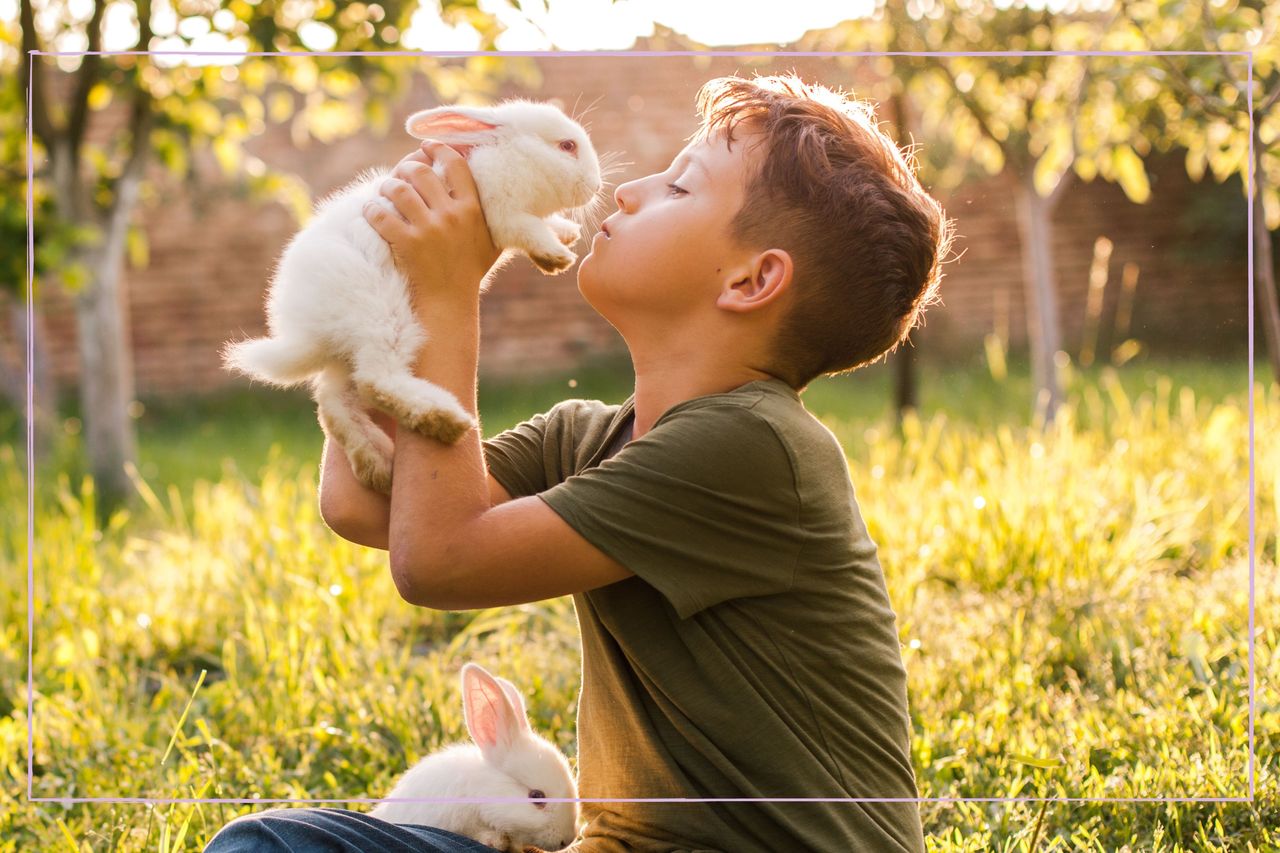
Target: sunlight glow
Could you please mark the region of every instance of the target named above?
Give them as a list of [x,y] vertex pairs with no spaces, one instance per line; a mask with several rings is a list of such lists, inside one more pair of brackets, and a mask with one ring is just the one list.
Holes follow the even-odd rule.
[[480,34],[470,23],[464,22],[456,26],[452,26],[444,22],[441,15],[441,8],[439,0],[424,0],[412,15],[410,27],[406,30],[401,39],[401,45],[408,49],[447,51],[451,50],[472,51],[480,48]]
[[795,41],[808,30],[832,26],[842,21],[872,13],[874,0],[834,3],[829,0],[792,0],[784,5],[772,0],[701,0],[695,4],[684,0],[620,0],[612,4],[595,0],[537,0],[523,3],[520,11],[508,0],[480,0],[480,9],[493,15],[508,29],[496,39],[500,50],[540,50],[554,47],[565,50],[620,49],[632,46],[638,37],[653,35],[655,22],[711,47],[747,44],[784,44]]
[[[614,50],[630,48],[638,38],[652,35],[657,23],[710,47],[763,44],[777,45],[792,43],[809,30],[831,27],[844,20],[871,14],[875,0],[833,3],[828,0],[698,0],[615,0],[524,0],[519,9],[509,0],[478,0],[480,10],[495,17],[505,29],[495,40],[498,50]],[[248,49],[242,41],[225,34],[233,22],[228,15],[215,15],[212,29],[205,17],[179,17],[171,0],[157,0],[153,8],[154,50],[180,50],[188,47],[178,34],[191,41],[190,50],[236,51]],[[407,49],[472,51],[480,48],[480,33],[466,21],[453,26],[442,19],[440,0],[422,0],[400,42]],[[112,3],[107,15],[104,47],[112,51],[134,47],[138,30],[132,3]],[[299,36],[307,49],[327,50],[336,43],[337,35],[325,24],[310,22],[300,25]],[[85,47],[82,33],[65,32],[54,47],[60,50],[79,50]],[[304,18],[314,12],[314,0],[288,0],[289,14]],[[188,59],[169,57],[162,64],[206,64],[237,59],[192,57]],[[73,13],[89,13],[92,0],[67,0]],[[0,0],[0,14],[16,16],[16,0]],[[1052,5],[1075,4],[1077,0],[1046,0]]]

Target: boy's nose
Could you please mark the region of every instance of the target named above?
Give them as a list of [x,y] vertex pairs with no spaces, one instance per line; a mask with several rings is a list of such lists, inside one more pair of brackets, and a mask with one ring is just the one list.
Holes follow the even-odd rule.
[[630,213],[634,209],[631,204],[633,191],[636,181],[631,181],[619,185],[615,188],[614,195],[615,202],[620,210],[625,213]]

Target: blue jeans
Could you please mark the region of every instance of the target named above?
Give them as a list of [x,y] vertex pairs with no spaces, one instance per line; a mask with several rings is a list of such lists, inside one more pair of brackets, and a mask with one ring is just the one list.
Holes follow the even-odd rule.
[[494,853],[494,848],[453,832],[426,826],[394,824],[343,808],[302,808],[275,808],[237,818],[221,829],[205,848],[204,853]]

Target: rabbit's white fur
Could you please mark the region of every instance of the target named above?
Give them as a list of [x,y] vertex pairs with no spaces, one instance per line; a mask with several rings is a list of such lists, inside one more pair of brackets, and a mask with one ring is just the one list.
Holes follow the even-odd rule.
[[[474,743],[450,746],[421,760],[398,781],[388,797],[452,799],[477,798],[508,798],[528,801],[531,791],[542,791],[542,798],[577,799],[577,787],[566,757],[553,745],[530,729],[521,695],[510,681],[492,676],[480,666],[470,663],[463,666],[461,674],[465,722]],[[500,850],[521,853],[527,844],[552,851],[569,845],[576,837],[579,814],[578,803],[492,802],[460,803],[440,802],[382,802],[369,814],[393,823],[427,825],[462,834]]]
[[[283,388],[310,381],[323,428],[346,452],[356,475],[367,487],[390,493],[392,443],[365,413],[368,407],[382,408],[407,427],[447,442],[454,442],[477,423],[448,390],[412,375],[412,359],[429,337],[412,311],[407,284],[396,268],[388,246],[365,220],[362,208],[371,200],[391,206],[378,192],[389,171],[371,169],[318,205],[313,220],[287,244],[270,286],[266,306],[270,336],[226,345],[222,354],[227,367]],[[526,253],[548,275],[568,268],[577,258],[567,247],[580,237],[580,226],[559,212],[588,206],[602,186],[599,160],[584,129],[552,105],[516,99],[491,107],[442,107],[414,113],[405,124],[411,136],[440,139],[466,155],[492,239],[506,259],[516,252]]]

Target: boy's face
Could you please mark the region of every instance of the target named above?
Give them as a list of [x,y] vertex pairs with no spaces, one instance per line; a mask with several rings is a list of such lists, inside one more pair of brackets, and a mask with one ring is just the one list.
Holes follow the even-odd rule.
[[742,205],[746,185],[761,149],[751,147],[756,140],[743,123],[736,128],[732,151],[722,131],[685,147],[666,170],[618,186],[614,193],[619,210],[607,219],[579,266],[579,289],[592,306],[624,334],[647,317],[674,329],[679,320],[712,307],[725,282],[745,275],[752,253],[737,244],[730,236],[729,223]]

